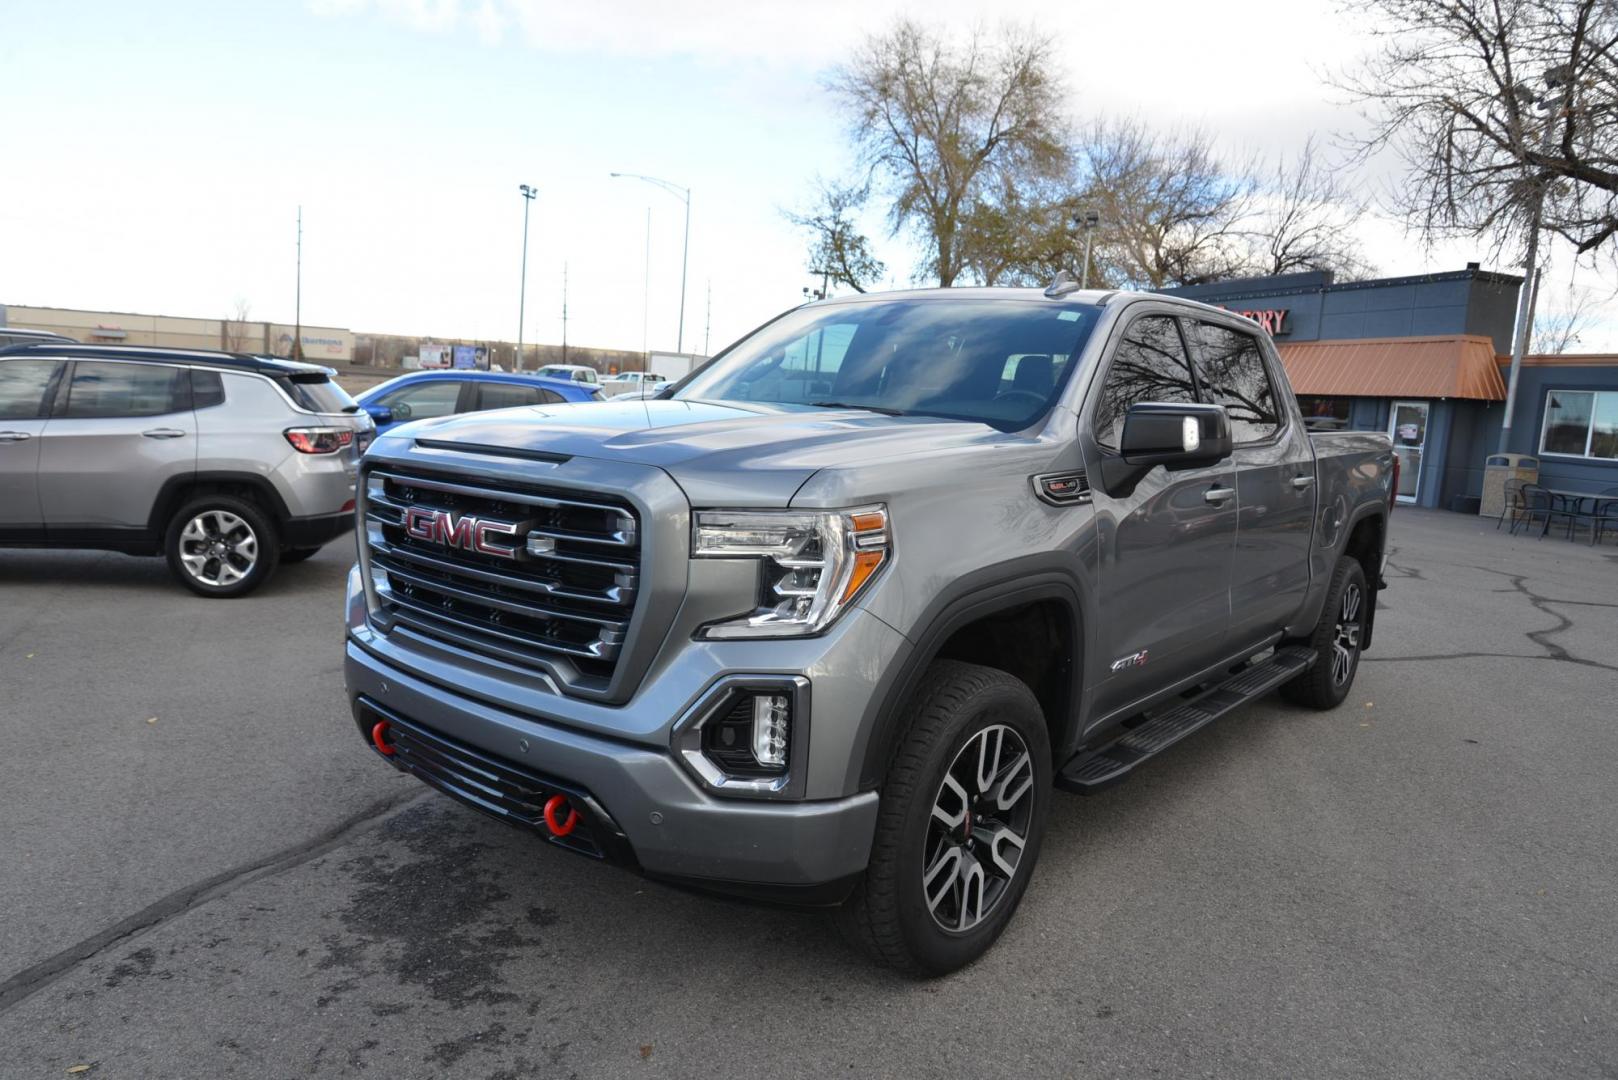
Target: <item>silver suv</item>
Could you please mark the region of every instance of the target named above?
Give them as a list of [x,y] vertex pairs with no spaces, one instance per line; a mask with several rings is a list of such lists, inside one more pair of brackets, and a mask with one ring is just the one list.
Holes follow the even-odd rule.
[[163,554],[179,581],[202,596],[235,598],[263,584],[279,562],[299,562],[351,528],[358,459],[373,436],[374,424],[322,367],[265,357],[204,351],[43,343],[0,349],[0,546],[110,549],[136,555]]

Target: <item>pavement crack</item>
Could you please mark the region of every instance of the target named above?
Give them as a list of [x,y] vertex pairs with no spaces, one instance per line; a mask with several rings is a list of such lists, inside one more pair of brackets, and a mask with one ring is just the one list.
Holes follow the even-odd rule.
[[289,870],[314,859],[348,842],[352,836],[426,793],[412,789],[375,802],[306,841],[178,889],[137,912],[31,966],[0,983],[0,1015],[7,1012],[86,962],[120,943],[134,939],[206,903],[225,896],[251,882]]
[[1603,603],[1576,601],[1562,601],[1540,595],[1528,587],[1526,575],[1515,574],[1487,567],[1473,565],[1473,569],[1505,578],[1510,582],[1514,590],[1527,598],[1532,606],[1543,614],[1557,621],[1558,625],[1545,629],[1525,632],[1525,636],[1545,651],[1547,659],[1610,671],[1618,671],[1618,666],[1576,656],[1550,638],[1574,627],[1575,621],[1566,614],[1552,609],[1551,604],[1572,604],[1603,607],[1616,606]]

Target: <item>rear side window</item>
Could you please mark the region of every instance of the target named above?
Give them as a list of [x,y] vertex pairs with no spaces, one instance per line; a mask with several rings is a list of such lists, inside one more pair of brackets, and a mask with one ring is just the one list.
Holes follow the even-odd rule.
[[1198,361],[1198,378],[1205,401],[1223,406],[1230,417],[1233,438],[1236,443],[1258,442],[1272,437],[1280,428],[1273,390],[1258,341],[1251,335],[1213,324],[1198,322],[1196,328],[1201,354]]
[[44,397],[58,365],[58,361],[43,359],[0,360],[0,418],[33,418],[42,415]]
[[222,381],[218,372],[201,369],[191,369],[192,405],[196,410],[220,405],[226,400]]
[[538,404],[546,400],[544,396],[545,392],[542,388],[512,384],[487,383],[480,386],[480,409],[487,410]]
[[185,367],[123,362],[104,362],[79,360],[74,365],[64,418],[99,418],[155,416],[189,409],[189,384]]
[[1188,355],[1175,318],[1167,316],[1145,316],[1135,320],[1128,326],[1112,360],[1096,407],[1094,431],[1099,444],[1113,448],[1119,447],[1125,415],[1131,405],[1146,402],[1189,404],[1197,401]]

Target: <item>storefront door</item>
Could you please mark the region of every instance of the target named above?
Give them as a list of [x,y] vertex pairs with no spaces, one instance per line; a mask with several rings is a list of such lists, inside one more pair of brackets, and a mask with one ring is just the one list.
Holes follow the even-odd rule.
[[1395,452],[1400,460],[1398,498],[1400,502],[1415,502],[1419,492],[1422,458],[1428,422],[1429,401],[1394,401],[1391,412],[1390,432]]

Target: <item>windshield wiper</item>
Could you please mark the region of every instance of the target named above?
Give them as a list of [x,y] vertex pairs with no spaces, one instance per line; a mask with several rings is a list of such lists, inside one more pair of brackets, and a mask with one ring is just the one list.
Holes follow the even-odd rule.
[[809,403],[814,407],[854,409],[868,411],[891,416],[901,416],[906,415],[902,410],[866,404],[856,404],[833,401],[816,401]]

